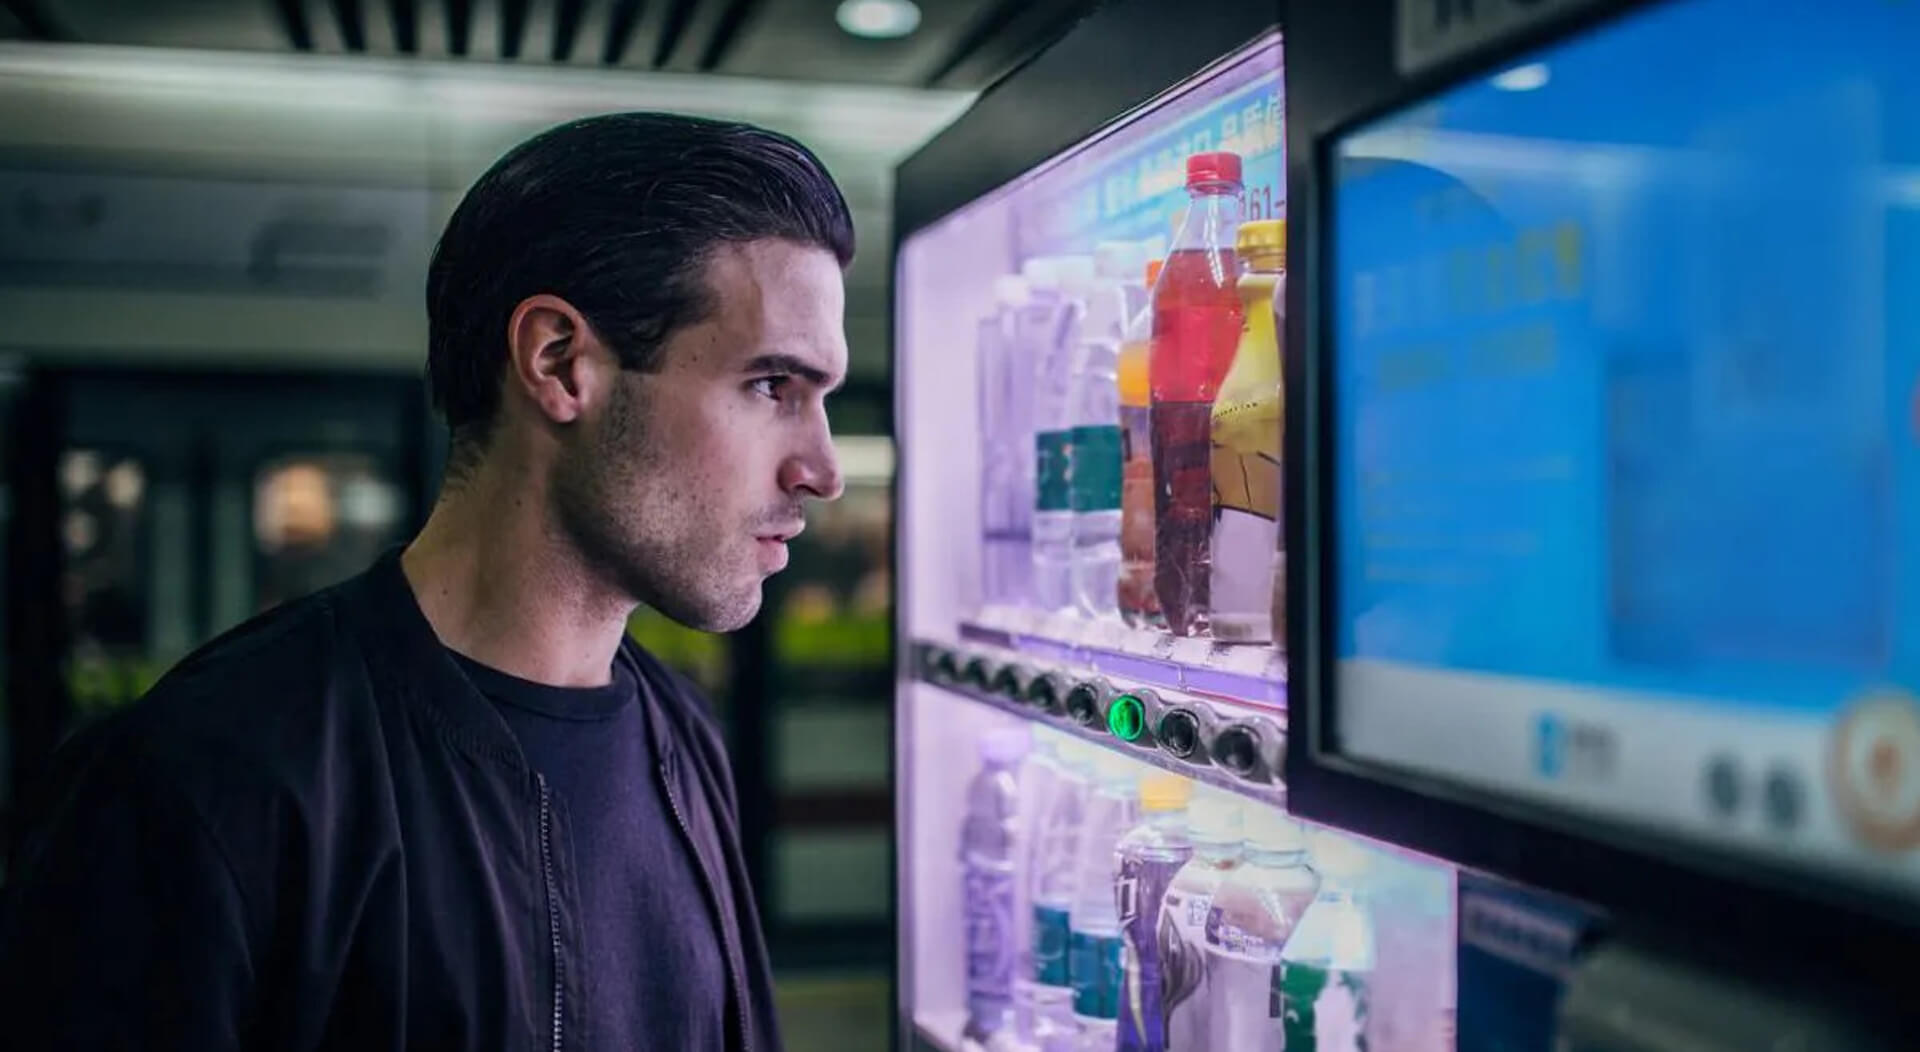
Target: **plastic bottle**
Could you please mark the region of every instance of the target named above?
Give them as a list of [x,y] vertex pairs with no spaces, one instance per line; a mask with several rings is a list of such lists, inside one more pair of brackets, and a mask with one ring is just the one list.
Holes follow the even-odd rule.
[[981,482],[982,568],[982,602],[987,605],[1023,607],[1030,603],[1031,553],[1031,522],[1035,498],[1032,456],[1032,384],[1017,338],[1016,319],[1030,297],[1027,282],[1017,275],[1004,275],[996,281],[994,310],[978,324],[978,409],[982,448]]
[[1187,806],[1192,794],[1192,782],[1176,775],[1156,773],[1142,779],[1139,791],[1143,821],[1123,837],[1116,850],[1118,873],[1115,885],[1116,907],[1123,937],[1123,983],[1117,1046],[1119,1052],[1165,1052],[1167,1035],[1162,1002],[1162,969],[1157,932],[1161,907],[1168,885],[1194,854],[1187,827]]
[[1042,1029],[1070,1032],[1074,1029],[1072,1008],[1073,996],[1070,968],[1070,918],[1076,889],[1082,828],[1091,791],[1091,748],[1057,732],[1048,731],[1054,738],[1055,766],[1051,790],[1039,805],[1025,875],[1030,910],[1027,943],[1031,982],[1019,987],[1033,1042],[1038,1044]]
[[1158,930],[1163,1010],[1169,1052],[1211,1052],[1210,1026],[1212,1006],[1208,991],[1205,929],[1215,893],[1222,882],[1240,865],[1243,853],[1243,806],[1236,796],[1204,786],[1197,793],[1189,812],[1188,834],[1194,854],[1169,883],[1161,906]]
[[1214,400],[1230,366],[1242,327],[1243,311],[1236,288],[1239,274],[1234,245],[1240,218],[1241,162],[1237,153],[1215,152],[1192,155],[1187,161],[1188,211],[1154,291],[1153,337],[1149,365],[1153,469],[1155,480],[1155,590],[1169,631],[1178,636],[1207,636],[1211,565],[1211,419]]
[[1023,728],[987,732],[978,743],[981,767],[969,786],[960,843],[966,932],[968,1034],[983,1040],[1009,1026],[1012,1014],[1014,973],[1018,956],[1014,928],[1018,794],[1016,770],[1029,745]]
[[1210,1048],[1222,1050],[1267,1050],[1284,1048],[1282,949],[1318,890],[1319,876],[1309,867],[1300,824],[1271,807],[1256,807],[1247,816],[1248,835],[1242,864],[1224,879],[1216,891],[1206,925]]
[[1365,849],[1346,839],[1323,835],[1313,841],[1312,863],[1323,879],[1319,892],[1283,950],[1284,1026],[1287,1052],[1361,1052],[1368,1047],[1369,1005],[1376,953],[1373,917],[1362,893],[1369,863]]
[[1278,556],[1281,485],[1281,415],[1280,350],[1275,304],[1285,285],[1285,220],[1259,220],[1241,225],[1235,248],[1245,270],[1237,285],[1245,316],[1235,355],[1214,402],[1211,418],[1211,466],[1213,523],[1209,621],[1214,639],[1235,643],[1266,643],[1274,640],[1274,571]]
[[1093,271],[1093,260],[1085,256],[1058,256],[1033,259],[1023,268],[1033,294],[1020,314],[1020,344],[1029,361],[1033,398],[1033,455],[1036,475],[1032,532],[1032,592],[1035,608],[1050,613],[1072,610],[1071,567],[1073,517],[1071,504],[1072,418],[1070,401],[1073,363]]
[[1079,852],[1070,927],[1069,971],[1074,993],[1073,1010],[1083,1052],[1110,1052],[1115,1046],[1122,985],[1122,940],[1114,890],[1117,843],[1138,821],[1138,801],[1134,763],[1104,750],[1095,759],[1096,788],[1087,806]]
[[[1122,517],[1120,538],[1121,558],[1117,589],[1117,603],[1120,615],[1131,628],[1164,627],[1153,580],[1155,500],[1151,450],[1149,364],[1153,319],[1150,296],[1133,318],[1117,364],[1117,384],[1122,445]],[[1161,273],[1164,260],[1156,258],[1146,263],[1144,281],[1150,295]]]
[[1075,608],[1088,619],[1117,618],[1117,590],[1120,556],[1122,449],[1117,372],[1122,344],[1131,318],[1128,309],[1136,277],[1138,244],[1107,241],[1096,248],[1095,266],[1072,370],[1070,502],[1073,514],[1071,576]]

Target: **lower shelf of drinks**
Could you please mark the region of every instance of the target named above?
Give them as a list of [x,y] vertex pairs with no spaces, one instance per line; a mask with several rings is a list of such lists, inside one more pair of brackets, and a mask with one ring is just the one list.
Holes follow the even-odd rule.
[[988,607],[960,625],[961,639],[991,645],[1068,665],[1133,680],[1149,686],[1283,710],[1286,702],[1286,660],[1280,648],[1270,644],[1232,644],[1204,638],[1176,637],[1164,631],[1131,628],[1119,622],[1093,621],[1065,614],[1048,615],[1025,609]]
[[1091,667],[1035,658],[1028,652],[979,643],[955,645],[923,640],[915,644],[915,666],[919,679],[1021,719],[1046,724],[1069,735],[1143,763],[1268,804],[1285,807],[1284,758],[1286,747],[1284,711],[1205,697],[1118,674],[1106,675]]

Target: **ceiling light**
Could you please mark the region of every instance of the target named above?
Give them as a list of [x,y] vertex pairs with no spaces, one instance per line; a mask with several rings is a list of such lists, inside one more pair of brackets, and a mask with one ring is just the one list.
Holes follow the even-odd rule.
[[837,8],[836,19],[840,27],[851,35],[868,38],[885,39],[903,37],[912,33],[919,25],[921,18],[920,8],[910,0],[843,0]]
[[1533,63],[1510,69],[1491,78],[1492,85],[1502,91],[1521,92],[1536,90],[1546,85],[1550,79],[1550,71],[1547,65],[1540,63]]

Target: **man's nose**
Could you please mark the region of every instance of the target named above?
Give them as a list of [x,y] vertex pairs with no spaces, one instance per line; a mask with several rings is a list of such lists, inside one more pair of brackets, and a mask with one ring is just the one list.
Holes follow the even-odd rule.
[[789,458],[782,468],[781,486],[786,493],[828,501],[838,499],[844,491],[844,482],[837,454],[830,439],[820,444],[817,449]]

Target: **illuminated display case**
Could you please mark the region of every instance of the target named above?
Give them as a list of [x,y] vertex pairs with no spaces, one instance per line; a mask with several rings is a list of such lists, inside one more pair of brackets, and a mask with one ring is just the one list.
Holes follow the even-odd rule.
[[[1166,1048],[1188,1034],[1187,1048],[1291,1047],[1317,1031],[1322,1048],[1437,1051],[1454,1047],[1455,870],[1447,863],[1288,816],[1284,560],[1279,550],[1279,289],[1284,287],[1286,44],[1277,5],[1126,3],[1107,5],[999,86],[901,168],[896,192],[895,335],[897,681],[894,723],[898,1023],[905,1048]],[[1194,896],[1186,845],[1232,857],[1217,894]],[[1249,919],[1232,905],[1305,873],[1306,893]],[[1204,353],[1213,354],[1210,378],[1194,390],[1176,389],[1181,362]],[[1084,812],[1064,849],[1056,817],[1068,796]],[[1127,378],[1131,353],[1153,359],[1143,398]],[[1179,282],[1211,283],[1212,300],[1171,298]],[[1165,477],[1126,473],[1149,450]],[[1235,433],[1227,406],[1265,422]],[[1140,847],[1165,832],[1173,848]]]

